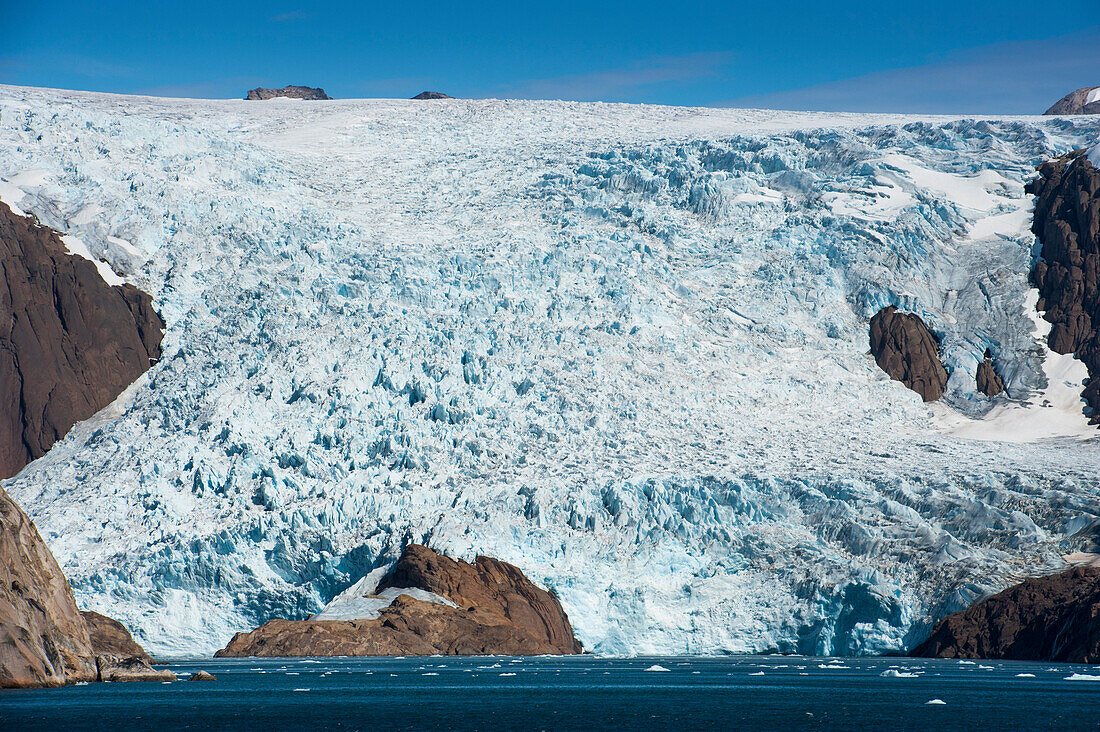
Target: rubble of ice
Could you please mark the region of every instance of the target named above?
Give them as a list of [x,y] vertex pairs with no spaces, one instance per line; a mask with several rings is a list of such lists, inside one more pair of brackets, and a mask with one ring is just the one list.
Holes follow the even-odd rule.
[[[921,639],[932,620],[1020,577],[1060,567],[1063,553],[1091,551],[1100,515],[1100,448],[1079,414],[1007,441],[980,422],[1029,405],[1042,411],[1049,354],[1034,330],[1027,277],[1034,249],[1023,185],[1041,160],[1097,141],[1100,121],[1081,118],[949,119],[494,100],[428,105],[385,99],[298,106],[160,99],[0,87],[0,194],[83,244],[82,252],[152,294],[167,323],[163,359],[117,400],[4,485],[34,518],[84,606],[117,616],[155,654],[207,653],[272,617],[307,618],[415,540],[460,558],[484,553],[516,564],[534,581],[557,592],[587,650],[655,654],[781,651],[836,655],[898,651]],[[867,318],[888,303],[918,312],[940,337],[951,377],[945,402],[931,407],[879,370],[868,354]],[[992,401],[975,393],[974,371],[989,347],[1009,393]]]

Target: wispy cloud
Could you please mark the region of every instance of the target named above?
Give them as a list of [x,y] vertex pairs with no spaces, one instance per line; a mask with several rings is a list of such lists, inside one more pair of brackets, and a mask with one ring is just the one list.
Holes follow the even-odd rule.
[[309,14],[302,10],[295,10],[271,16],[270,21],[280,23],[306,19]]
[[107,62],[88,56],[71,53],[52,53],[47,56],[39,55],[19,54],[0,56],[0,72],[47,68],[53,71],[96,79],[111,78],[131,78],[137,75],[137,70],[129,66]]
[[716,106],[731,106],[826,111],[991,114],[1038,114],[1073,89],[1100,84],[1100,27],[1092,27],[1073,34],[1049,39],[1003,43],[980,47],[954,54],[941,61],[920,66],[883,71],[803,88],[734,99]]
[[245,76],[236,76],[210,80],[160,85],[130,89],[127,93],[150,96],[202,99],[233,99],[244,98],[248,90],[265,84],[265,80],[259,77]]
[[664,83],[690,81],[720,76],[722,69],[732,62],[732,54],[725,52],[713,52],[671,57],[659,57],[625,67],[533,80],[500,89],[500,96],[518,98],[619,101],[628,99],[647,87]]

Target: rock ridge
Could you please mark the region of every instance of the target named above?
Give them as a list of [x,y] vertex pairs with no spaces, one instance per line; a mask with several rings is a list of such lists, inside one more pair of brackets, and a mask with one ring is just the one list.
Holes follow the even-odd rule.
[[1065,115],[1100,114],[1100,89],[1100,85],[1076,90],[1068,94],[1045,111],[1043,115]]
[[304,86],[288,85],[280,89],[272,89],[257,87],[247,92],[246,99],[255,101],[260,100],[267,100],[277,98],[288,98],[308,100],[331,100],[322,88],[315,88]]
[[57,232],[15,212],[0,202],[0,267],[4,275],[0,287],[0,478],[10,477],[44,453],[77,422],[86,419],[110,403],[160,356],[163,322],[152,306],[152,297],[129,284],[108,286],[91,261],[69,253]]
[[1037,196],[1032,230],[1041,244],[1040,257],[1031,271],[1031,281],[1040,290],[1037,307],[1043,318],[1052,324],[1048,339],[1048,347],[1057,353],[1072,354],[1086,365],[1089,376],[1082,395],[1092,411],[1091,423],[1100,423],[1100,276],[1100,171],[1091,163],[1083,149],[1041,164],[1038,177],[1027,185],[1027,192]]
[[935,401],[943,395],[948,379],[948,374],[939,357],[939,344],[937,339],[917,315],[899,312],[895,306],[888,306],[877,313],[870,321],[870,338],[871,352],[880,368],[893,379],[900,381],[907,387],[921,395],[925,402]]

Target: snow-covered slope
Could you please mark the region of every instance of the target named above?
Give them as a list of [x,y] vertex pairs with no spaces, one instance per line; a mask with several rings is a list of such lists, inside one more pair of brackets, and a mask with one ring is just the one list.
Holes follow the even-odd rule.
[[[1020,412],[1049,410],[1036,395],[1049,388],[1026,279],[1034,245],[1023,184],[1041,159],[1098,140],[1100,120],[1035,118],[975,121],[537,102],[466,101],[210,102],[123,97],[1,87],[0,193],[82,242],[89,253],[153,294],[167,322],[163,360],[118,400],[4,485],[35,519],[85,605],[126,621],[153,653],[204,653],[273,616],[307,617],[415,539],[460,557],[482,552],[516,564],[533,580],[556,590],[586,648],[599,652],[795,651],[842,654],[896,650],[918,641],[932,619],[1016,578],[1057,566],[1060,553],[1090,545],[1100,516],[1100,445],[1071,403],[1049,427],[1011,428],[1012,441],[990,441],[1011,403],[975,394],[974,371],[989,346]],[[945,403],[931,407],[879,371],[868,354],[867,318],[891,302],[915,311],[939,334],[952,375]]]

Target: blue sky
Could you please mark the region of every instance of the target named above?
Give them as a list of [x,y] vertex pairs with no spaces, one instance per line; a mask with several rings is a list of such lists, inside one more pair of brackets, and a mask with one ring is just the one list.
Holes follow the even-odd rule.
[[796,109],[984,113],[1038,113],[1071,89],[1100,84],[1100,0],[926,0],[922,2],[682,2],[641,0],[605,2],[452,2],[409,0],[403,2],[193,1],[0,0],[0,83],[174,96],[242,97],[249,87],[290,83],[322,86],[334,97],[407,97],[429,88],[467,97],[554,98],[694,105],[746,105]]

